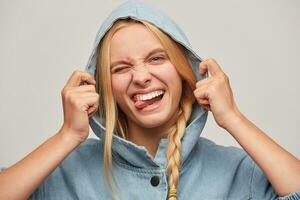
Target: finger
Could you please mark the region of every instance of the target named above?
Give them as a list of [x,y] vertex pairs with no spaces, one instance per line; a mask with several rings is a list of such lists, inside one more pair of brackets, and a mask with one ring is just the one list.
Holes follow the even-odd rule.
[[199,65],[199,73],[202,75],[208,70],[209,73],[213,76],[223,73],[222,69],[221,68],[218,64],[214,59],[210,58],[211,59],[208,59],[204,61],[202,61]]
[[93,85],[83,85],[73,88],[72,89],[73,92],[96,92],[95,86]]
[[209,99],[209,93],[207,88],[210,86],[202,86],[197,88],[194,90],[194,95],[197,100],[202,99]]
[[86,108],[86,110],[89,114],[89,109],[94,108],[92,107],[97,108],[98,108],[99,104],[99,96],[97,95],[85,94],[84,98],[83,96],[82,99],[82,100],[86,106],[85,106]]
[[66,84],[66,86],[75,87],[75,86],[79,86],[83,84],[85,81],[88,84],[96,84],[96,82],[93,78],[89,73],[78,70],[74,71],[69,79]]
[[88,109],[88,116],[90,117],[95,113],[97,112],[98,108],[98,104],[94,104],[93,106]]
[[208,95],[207,90],[205,87],[201,87],[194,90],[194,94],[196,99],[198,103],[201,107],[209,108],[209,109],[206,110],[210,110],[210,105],[209,99]]
[[93,104],[99,100],[99,95],[97,93],[93,92],[87,92],[85,93],[73,93],[69,95],[69,102],[71,102],[71,104],[79,108],[85,107],[84,108],[87,110],[88,107],[93,105]]
[[[208,98],[204,97],[196,97],[196,99],[199,105],[200,103],[201,107],[202,105],[209,106],[210,106],[210,103]],[[197,96],[196,94],[195,96]]]
[[209,100],[207,99],[199,99],[199,101],[198,102],[202,105],[210,105]]
[[207,77],[207,78],[197,81],[196,86],[196,88],[207,85],[210,85],[212,83],[213,79],[212,77]]
[[96,93],[94,92],[84,92],[86,93],[82,93],[74,94],[77,96],[75,97],[82,100],[82,102],[84,102],[90,103],[91,98],[92,99],[96,99],[100,96]]

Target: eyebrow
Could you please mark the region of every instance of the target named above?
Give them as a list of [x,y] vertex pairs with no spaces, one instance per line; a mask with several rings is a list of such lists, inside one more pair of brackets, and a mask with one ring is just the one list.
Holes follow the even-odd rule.
[[[164,49],[160,48],[156,48],[152,50],[146,55],[145,59],[147,59],[151,56],[156,53],[158,53],[162,52],[166,54],[166,51]],[[111,68],[115,67],[116,65],[123,64],[127,64],[130,62],[123,60],[118,60],[120,61],[116,61],[111,64]]]

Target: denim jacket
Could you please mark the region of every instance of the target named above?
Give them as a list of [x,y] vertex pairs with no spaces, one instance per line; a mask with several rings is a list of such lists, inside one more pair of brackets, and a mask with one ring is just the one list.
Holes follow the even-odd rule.
[[[279,197],[274,190],[262,171],[250,157],[240,148],[217,145],[213,142],[200,136],[207,119],[207,112],[202,110],[195,102],[190,120],[188,121],[185,133],[181,141],[182,146],[181,166],[177,200],[184,200],[188,199],[219,200],[227,199],[238,200],[258,199],[257,200],[270,199],[293,200],[300,199],[300,190],[284,197]],[[33,200],[35,199],[54,200],[58,199],[69,200],[79,199],[88,200],[102,200],[113,199],[104,182],[103,145],[105,130],[100,116],[93,115],[90,119],[90,126],[99,139],[88,139],[73,151],[37,189],[29,198]],[[166,170],[167,162],[166,155],[167,139],[161,139],[155,157],[151,156],[145,147],[137,145],[114,134],[113,138],[112,149],[113,168],[119,189],[115,190],[120,200],[166,200],[168,192],[167,174]],[[199,81],[202,77],[196,72],[201,59],[193,50],[187,38],[181,29],[165,14],[149,5],[136,1],[128,1],[116,8],[103,23],[97,34],[93,50],[85,70],[94,76],[95,72],[97,47],[101,39],[117,19],[129,17],[138,20],[145,20],[155,25],[184,47],[189,61]]]

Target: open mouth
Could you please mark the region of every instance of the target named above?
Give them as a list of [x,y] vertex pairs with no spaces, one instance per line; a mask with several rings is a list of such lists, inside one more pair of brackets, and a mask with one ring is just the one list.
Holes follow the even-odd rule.
[[139,110],[143,109],[149,106],[154,104],[158,104],[160,102],[164,95],[164,91],[162,90],[158,90],[153,92],[145,94],[139,94],[134,96],[133,99],[135,107]]

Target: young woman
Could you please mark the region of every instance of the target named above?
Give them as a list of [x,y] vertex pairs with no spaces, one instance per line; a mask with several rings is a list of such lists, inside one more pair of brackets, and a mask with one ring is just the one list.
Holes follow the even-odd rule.
[[[114,10],[101,27],[97,35],[94,48],[85,72],[77,70],[71,76],[62,91],[64,114],[64,122],[59,132],[26,157],[0,174],[0,199],[87,199],[242,199],[300,199],[300,161],[276,143],[247,119],[239,110],[234,101],[228,78],[214,59],[208,59],[203,61],[193,51],[186,37],[177,25],[161,12],[145,4],[129,1]],[[199,136],[206,122],[207,111],[211,111],[217,124],[228,131],[244,149],[221,146]],[[89,132],[89,123],[100,140],[87,139]]]

